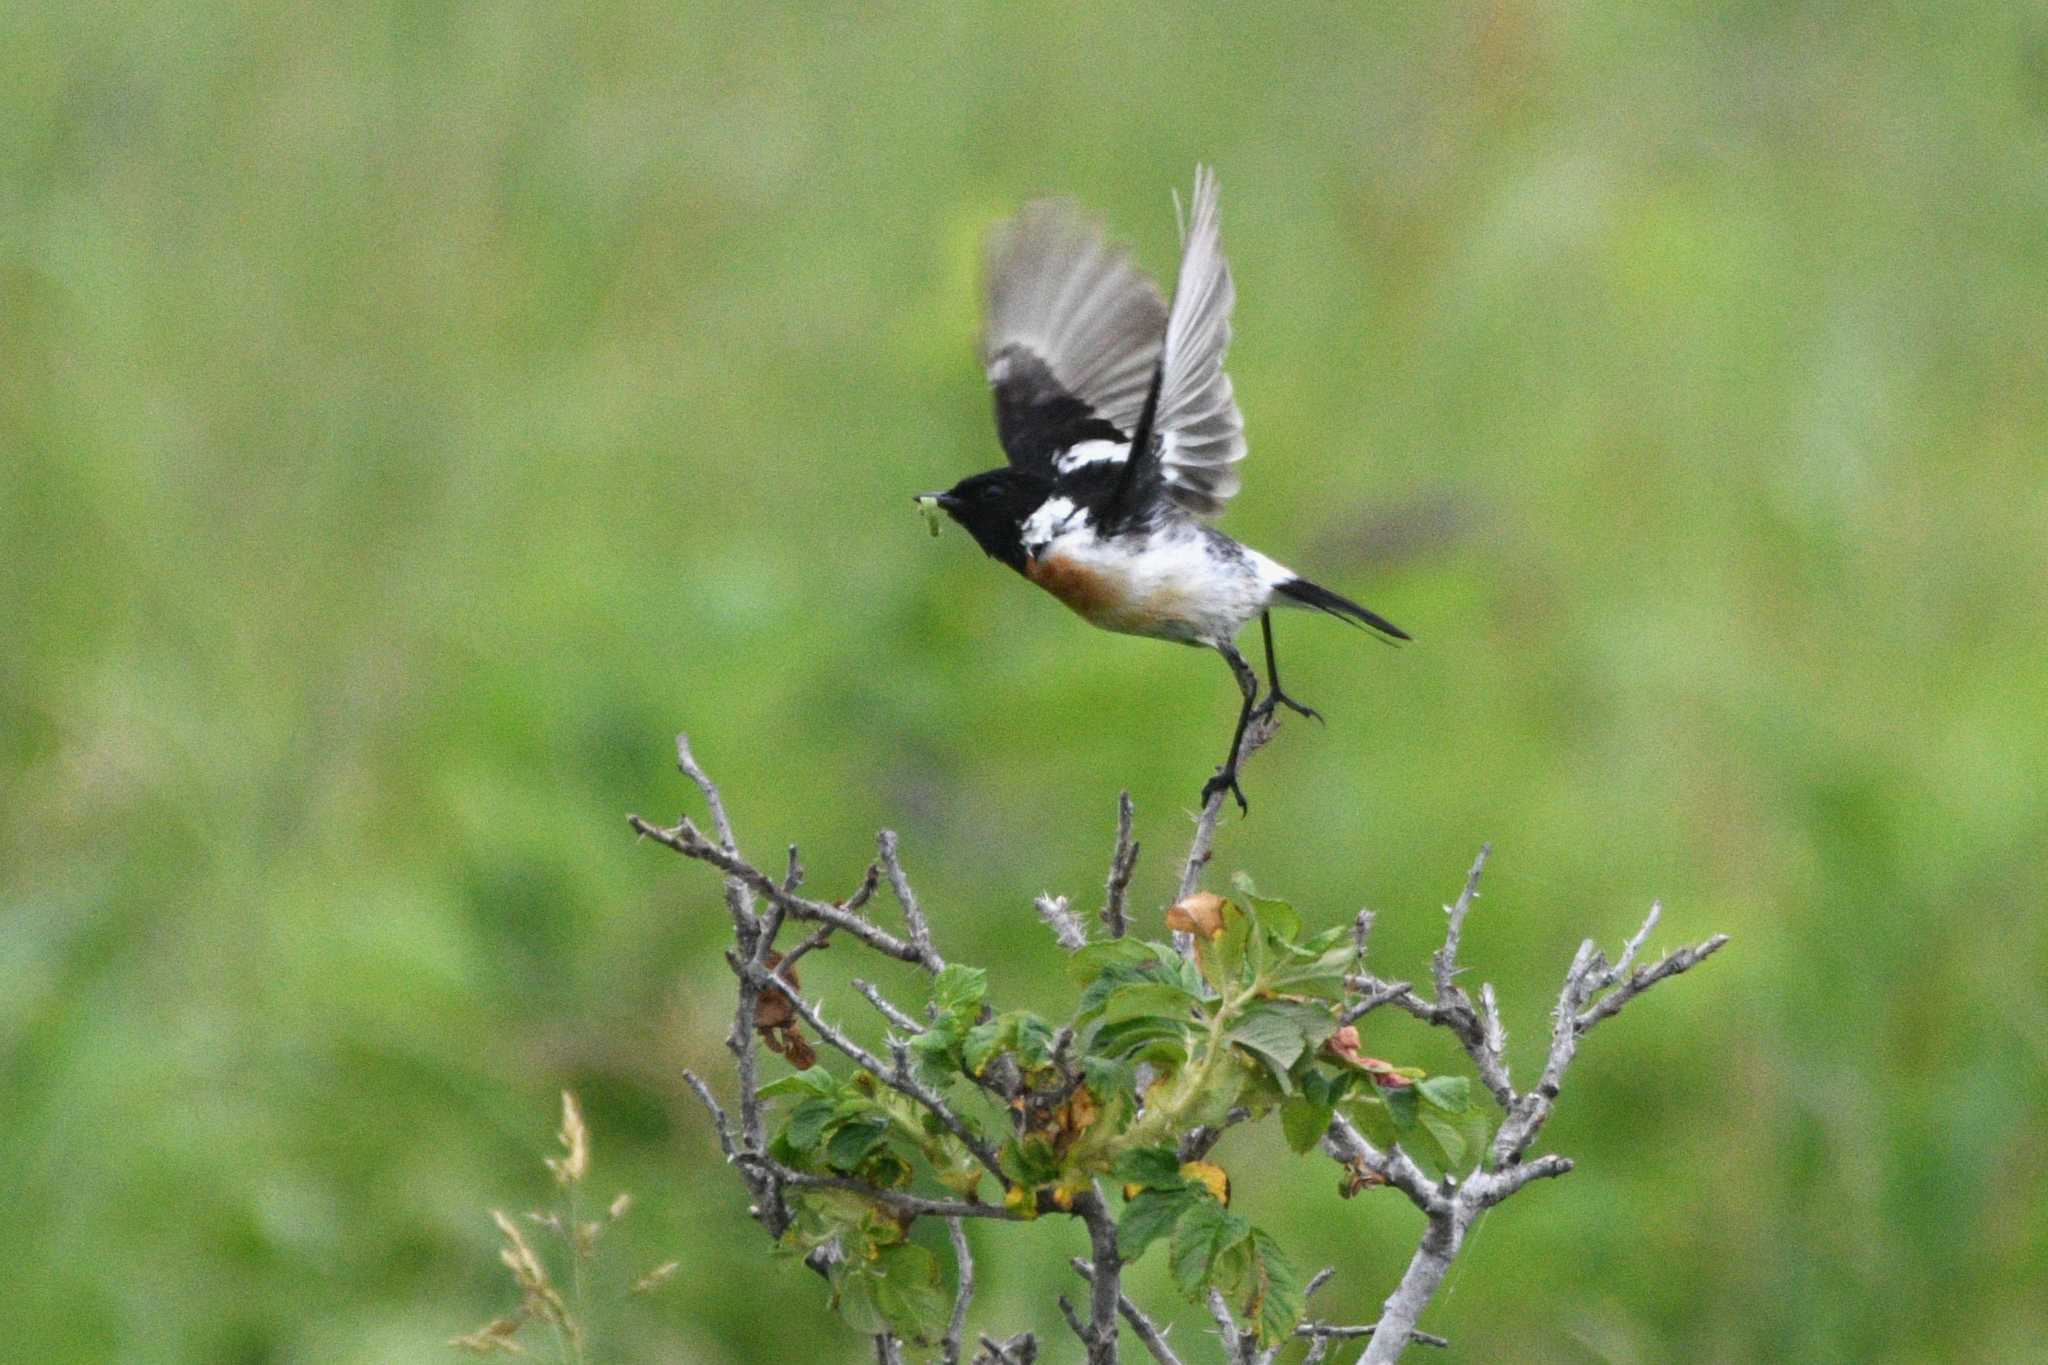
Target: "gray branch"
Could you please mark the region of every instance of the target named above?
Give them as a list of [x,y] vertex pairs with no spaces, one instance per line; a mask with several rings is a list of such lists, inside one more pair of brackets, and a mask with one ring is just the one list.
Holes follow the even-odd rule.
[[[1126,1295],[1119,1293],[1119,1311],[1159,1365],[1183,1365],[1165,1340],[1165,1333]],[[1080,1258],[1073,1258],[1070,1263],[1074,1269],[1093,1285],[1094,1271],[1092,1264]]]
[[929,962],[917,946],[892,935],[854,911],[830,903],[813,900],[782,889],[781,884],[736,855],[711,842],[686,816],[674,829],[662,829],[633,814],[628,824],[638,833],[686,856],[712,865],[763,898],[791,919],[832,925],[886,956],[929,967]]
[[1106,897],[1101,919],[1108,936],[1113,939],[1124,937],[1127,931],[1125,899],[1141,846],[1133,837],[1134,806],[1128,790],[1120,793],[1117,838],[1106,883]]
[[[1382,1365],[1397,1360],[1411,1342],[1441,1343],[1415,1327],[1479,1216],[1534,1181],[1562,1176],[1573,1168],[1570,1160],[1558,1154],[1523,1159],[1554,1107],[1580,1038],[1650,987],[1695,966],[1728,942],[1724,934],[1669,954],[1650,967],[1633,968],[1660,915],[1656,906],[1611,965],[1589,939],[1581,944],[1566,974],[1553,1015],[1550,1042],[1541,1077],[1527,1093],[1514,1090],[1505,1054],[1506,1038],[1492,986],[1482,986],[1477,1004],[1457,981],[1462,934],[1489,850],[1483,847],[1458,898],[1447,911],[1445,942],[1431,959],[1436,998],[1427,1001],[1404,982],[1384,982],[1362,970],[1346,979],[1356,999],[1343,1013],[1346,1022],[1388,1003],[1457,1037],[1506,1115],[1491,1145],[1488,1164],[1459,1182],[1429,1180],[1398,1146],[1380,1152],[1341,1114],[1333,1118],[1323,1146],[1333,1158],[1399,1190],[1426,1215],[1427,1227],[1404,1275],[1371,1328],[1319,1330],[1308,1359],[1321,1361],[1335,1339],[1369,1338],[1359,1365]],[[1369,920],[1361,915],[1359,941],[1361,966]]]
[[875,986],[863,979],[855,978],[851,983],[890,1024],[908,1036],[914,1036],[925,1031],[924,1027],[906,1013],[883,997]]
[[928,970],[935,973],[943,969],[945,963],[935,950],[929,925],[900,861],[896,833],[884,829],[877,837],[879,860],[887,876],[893,893],[903,911],[912,944],[917,953],[916,960]]
[[1069,952],[1076,952],[1087,944],[1086,930],[1079,917],[1073,913],[1067,897],[1042,894],[1034,900],[1034,910],[1052,931],[1059,946]]
[[1091,1314],[1084,1337],[1089,1365],[1118,1365],[1117,1321],[1121,1299],[1122,1260],[1118,1245],[1116,1222],[1098,1190],[1092,1190],[1074,1200],[1074,1211],[1083,1221],[1090,1236],[1090,1258]]
[[954,1215],[947,1218],[948,1234],[955,1257],[957,1285],[953,1310],[941,1347],[941,1358],[945,1365],[958,1365],[967,1313],[975,1291],[973,1259],[961,1216]]
[[[735,858],[739,857],[736,841],[719,789],[696,761],[686,734],[678,733],[676,740],[677,766],[696,785],[704,798],[721,850]],[[754,918],[754,908],[746,886],[738,877],[728,876],[725,885],[728,908],[738,930],[744,935]]]
[[[1184,899],[1199,887],[1202,873],[1211,857],[1215,831],[1228,792],[1219,791],[1212,794],[1197,817],[1195,831],[1185,863],[1175,900]],[[1245,729],[1238,755],[1240,767],[1276,735],[1279,725],[1279,714],[1277,710],[1254,718]]]

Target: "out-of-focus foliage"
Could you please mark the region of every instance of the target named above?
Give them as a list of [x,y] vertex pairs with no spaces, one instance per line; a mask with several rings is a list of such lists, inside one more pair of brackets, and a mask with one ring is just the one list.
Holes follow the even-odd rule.
[[[2048,1337],[2048,855],[2048,352],[2048,19],[2023,4],[1459,4],[1403,6],[68,4],[31,0],[0,12],[0,1181],[0,1354],[36,1361],[426,1361],[505,1304],[488,1207],[526,1207],[556,1090],[579,1092],[598,1140],[594,1186],[634,1191],[633,1256],[683,1264],[616,1339],[692,1362],[843,1358],[859,1349],[801,1268],[768,1260],[677,1073],[718,1070],[729,1002],[715,887],[627,837],[625,810],[669,817],[687,801],[668,737],[689,728],[757,858],[801,838],[814,884],[855,884],[877,825],[896,824],[949,956],[1041,973],[1049,1015],[1072,999],[1030,896],[1100,886],[1118,787],[1138,800],[1141,904],[1163,904],[1192,799],[1226,739],[1236,693],[1214,658],[1090,631],[952,534],[930,541],[907,499],[996,458],[973,344],[979,236],[1028,195],[1072,192],[1170,271],[1173,187],[1213,160],[1242,298],[1232,362],[1254,452],[1228,528],[1400,621],[1418,643],[1393,652],[1322,619],[1279,622],[1288,682],[1330,725],[1293,724],[1246,772],[1253,809],[1218,849],[1323,925],[1374,906],[1378,970],[1416,973],[1480,838],[1500,849],[1465,945],[1526,1048],[1580,934],[1616,944],[1660,895],[1675,939],[1730,930],[1731,950],[1590,1043],[1547,1140],[1581,1167],[1487,1220],[1427,1322],[1470,1360],[2020,1359]],[[1417,1219],[1392,1197],[1342,1201],[1270,1132],[1224,1143],[1244,1217],[1341,1265],[1318,1310],[1365,1319],[1412,1249]],[[1045,1218],[983,1269],[991,1324],[1054,1330],[1072,1224]],[[1375,1015],[1370,1050],[1442,1070],[1441,1042]],[[1179,1304],[1163,1256],[1132,1287],[1162,1311]],[[845,971],[825,953],[805,977],[836,1003]]]

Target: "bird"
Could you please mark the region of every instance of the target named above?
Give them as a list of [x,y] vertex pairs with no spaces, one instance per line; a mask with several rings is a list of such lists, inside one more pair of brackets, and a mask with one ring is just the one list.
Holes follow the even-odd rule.
[[[1278,606],[1312,609],[1358,625],[1389,643],[1412,638],[1387,619],[1209,525],[1240,487],[1239,465],[1247,451],[1243,420],[1225,364],[1236,292],[1221,245],[1219,182],[1210,167],[1197,166],[1171,304],[1131,257],[1068,199],[1036,200],[993,232],[987,253],[981,357],[993,395],[996,434],[1007,461],[940,492],[917,495],[937,535],[939,511],[966,530],[984,552],[1019,573],[1098,628],[1216,650],[1230,667],[1242,697],[1229,752],[1200,794],[1203,807],[1225,791],[1249,814],[1237,769],[1246,728],[1281,705],[1320,722],[1320,714],[1284,691],[1276,668],[1271,611]],[[1258,677],[1235,643],[1254,618],[1261,624],[1268,688],[1261,701]]]

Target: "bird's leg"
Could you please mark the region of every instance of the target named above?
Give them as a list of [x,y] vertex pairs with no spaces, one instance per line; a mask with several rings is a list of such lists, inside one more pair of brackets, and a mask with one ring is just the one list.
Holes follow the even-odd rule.
[[1248,663],[1233,646],[1226,644],[1217,647],[1230,666],[1241,690],[1243,701],[1226,762],[1215,776],[1206,783],[1201,794],[1201,802],[1205,808],[1210,799],[1221,791],[1230,791],[1239,805],[1242,813],[1248,814],[1248,804],[1237,781],[1237,766],[1244,735],[1255,709],[1258,687],[1256,674]]
[[1270,715],[1277,705],[1284,705],[1305,717],[1322,722],[1323,718],[1316,710],[1295,700],[1284,692],[1278,680],[1270,612],[1261,612],[1261,620],[1270,688],[1266,700],[1257,708],[1260,716]]

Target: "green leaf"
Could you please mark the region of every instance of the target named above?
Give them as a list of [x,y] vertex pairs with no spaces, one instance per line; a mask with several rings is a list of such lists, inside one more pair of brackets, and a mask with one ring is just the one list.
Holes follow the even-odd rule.
[[1176,1190],[1146,1189],[1126,1203],[1118,1225],[1118,1244],[1121,1257],[1128,1263],[1137,1260],[1151,1244],[1169,1234],[1183,1214],[1206,1196],[1184,1187]]
[[1101,1008],[1099,1022],[1104,1025],[1141,1017],[1158,1017],[1167,1019],[1182,1027],[1187,1027],[1191,1013],[1202,1003],[1177,985],[1155,982],[1124,984],[1107,997]]
[[1027,1068],[1036,1068],[1050,1065],[1055,1034],[1049,1025],[1035,1014],[1020,1011],[1015,1013],[1015,1049],[1020,1063]]
[[1007,1016],[1000,1017],[978,1025],[967,1032],[961,1046],[963,1064],[971,1075],[981,1075],[988,1064],[1007,1042],[1015,1042],[1015,1019]]
[[1404,1135],[1414,1131],[1419,1107],[1418,1098],[1413,1085],[1396,1087],[1378,1087],[1381,1099],[1397,1131]]
[[1476,1166],[1485,1161],[1496,1130],[1493,1114],[1485,1107],[1476,1104],[1453,1120],[1466,1141],[1468,1164]]
[[1290,1147],[1296,1154],[1304,1154],[1313,1149],[1328,1129],[1334,1110],[1330,1104],[1316,1102],[1302,1094],[1288,1100],[1281,1106],[1280,1115],[1283,1132]]
[[944,1081],[957,1073],[959,1066],[957,1055],[964,1033],[953,1019],[944,1019],[909,1039],[905,1046],[927,1080]]
[[1220,1063],[1210,1072],[1207,1085],[1192,1099],[1182,1113],[1182,1129],[1221,1122],[1232,1108],[1240,1102],[1254,1073],[1263,1071],[1263,1063],[1252,1061],[1243,1054],[1228,1050]]
[[878,1302],[878,1280],[866,1272],[865,1265],[856,1267],[842,1263],[832,1271],[833,1307],[852,1332],[871,1337],[889,1329],[889,1324]]
[[886,1140],[890,1127],[885,1120],[871,1119],[843,1124],[832,1135],[826,1147],[826,1161],[833,1167],[850,1171]]
[[1220,994],[1233,992],[1249,981],[1247,958],[1253,944],[1259,941],[1253,921],[1233,902],[1226,902],[1223,913],[1225,926],[1223,935],[1198,953],[1203,974],[1210,986]]
[[1298,1271],[1269,1233],[1255,1228],[1250,1233],[1250,1286],[1243,1313],[1254,1325],[1260,1347],[1270,1347],[1290,1339],[1305,1310],[1305,1285]]
[[934,977],[931,988],[931,1003],[943,1014],[954,1014],[977,1008],[987,993],[987,973],[985,969],[952,964],[943,969]]
[[808,1069],[784,1075],[760,1087],[757,1093],[762,1099],[787,1095],[828,1096],[835,1093],[838,1087],[838,1079],[822,1067],[814,1066]]
[[1006,1175],[1019,1184],[1031,1187],[1052,1183],[1061,1173],[1061,1162],[1058,1154],[1049,1142],[1037,1136],[1006,1142],[998,1152],[999,1163]]
[[1432,1111],[1422,1110],[1415,1127],[1406,1133],[1401,1140],[1402,1148],[1428,1171],[1433,1174],[1447,1173],[1455,1169],[1456,1164],[1438,1139],[1433,1127],[1442,1121]]
[[1293,1086],[1287,1075],[1308,1049],[1334,1031],[1334,1021],[1326,1010],[1296,1002],[1274,1001],[1261,1004],[1247,1011],[1227,1035],[1230,1041],[1253,1052],[1266,1062],[1283,1093],[1291,1093]]
[[876,1304],[897,1334],[917,1344],[927,1344],[938,1336],[949,1317],[950,1303],[943,1286],[937,1259],[926,1248],[909,1242],[884,1249],[872,1266]]
[[1400,1135],[1385,1100],[1377,1094],[1356,1098],[1345,1106],[1346,1111],[1365,1137],[1376,1146],[1384,1149],[1397,1142]]
[[1466,1159],[1466,1140],[1460,1128],[1431,1108],[1424,1107],[1419,1116],[1420,1127],[1432,1138],[1444,1156],[1444,1170],[1451,1171],[1463,1169]]
[[1350,964],[1350,949],[1348,945],[1334,946],[1311,952],[1289,945],[1288,956],[1269,970],[1267,980],[1272,989],[1292,994],[1314,995],[1329,999],[1339,999],[1344,994],[1344,975]]
[[1071,977],[1077,984],[1086,985],[1111,967],[1132,968],[1157,961],[1149,947],[1139,940],[1125,938],[1089,944],[1069,955],[1066,963]]
[[1185,1021],[1168,1016],[1152,1014],[1101,1023],[1094,1027],[1082,1038],[1086,1051],[1095,1055],[1114,1058],[1125,1054],[1141,1041],[1163,1037],[1183,1041],[1190,1033],[1190,1025]]
[[1331,1107],[1338,1103],[1351,1087],[1353,1080],[1361,1074],[1350,1068],[1333,1071],[1317,1065],[1300,1071],[1298,1077],[1304,1097],[1314,1104]]
[[838,1106],[832,1099],[813,1098],[798,1106],[785,1122],[781,1138],[793,1152],[808,1154],[815,1150],[824,1136],[825,1130],[837,1115]]
[[1283,900],[1248,894],[1246,900],[1249,909],[1256,917],[1261,928],[1278,944],[1289,945],[1300,936],[1301,918],[1292,905]]
[[1174,1230],[1170,1259],[1170,1267],[1176,1282],[1189,1298],[1196,1298],[1211,1284],[1227,1254],[1243,1242],[1249,1230],[1249,1222],[1210,1199],[1197,1197],[1180,1217]]
[[1350,926],[1340,924],[1323,929],[1297,945],[1303,954],[1310,957],[1315,957],[1340,946],[1349,949]]
[[1186,1183],[1180,1172],[1180,1161],[1176,1150],[1171,1147],[1159,1146],[1130,1149],[1121,1154],[1114,1164],[1113,1175],[1120,1181],[1160,1190],[1174,1190],[1182,1188]]
[[1431,1077],[1420,1080],[1414,1086],[1423,1102],[1439,1110],[1453,1114],[1461,1113],[1471,1105],[1471,1086],[1468,1077],[1452,1075]]
[[1114,1099],[1127,1099],[1134,1094],[1136,1087],[1135,1069],[1127,1063],[1093,1055],[1083,1055],[1079,1060],[1085,1082],[1100,1104],[1108,1105]]

